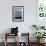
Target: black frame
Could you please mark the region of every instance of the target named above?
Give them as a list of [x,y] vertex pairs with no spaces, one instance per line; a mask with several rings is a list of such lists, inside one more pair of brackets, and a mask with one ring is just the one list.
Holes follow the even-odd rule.
[[[12,20],[13,22],[24,22],[24,6],[12,6]],[[16,17],[17,16],[17,14],[14,13],[18,13],[16,12],[16,8],[18,8],[18,12],[21,14],[21,17],[19,16],[19,14],[18,15],[19,17]],[[21,11],[19,12],[19,10]],[[19,9],[20,8],[20,9]],[[22,11],[22,12],[21,12]],[[16,17],[16,18],[15,17]]]

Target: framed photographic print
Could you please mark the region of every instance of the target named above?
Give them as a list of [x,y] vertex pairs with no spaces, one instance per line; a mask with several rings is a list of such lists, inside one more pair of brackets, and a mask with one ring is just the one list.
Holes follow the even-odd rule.
[[24,6],[12,6],[12,21],[15,22],[23,22],[24,20]]
[[37,12],[35,13],[37,13],[36,16],[36,24],[39,25],[46,25],[46,0],[37,0],[36,4],[37,2],[36,7]]

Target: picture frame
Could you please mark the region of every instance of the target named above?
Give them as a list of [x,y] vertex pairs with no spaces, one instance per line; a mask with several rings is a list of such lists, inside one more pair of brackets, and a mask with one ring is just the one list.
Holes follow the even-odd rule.
[[12,21],[15,22],[24,22],[24,6],[12,6]]
[[[39,25],[44,25],[42,26],[46,25],[45,22],[46,24],[46,6],[45,2],[46,4],[46,0],[37,0],[36,3],[36,24]],[[45,3],[43,3],[44,1]]]

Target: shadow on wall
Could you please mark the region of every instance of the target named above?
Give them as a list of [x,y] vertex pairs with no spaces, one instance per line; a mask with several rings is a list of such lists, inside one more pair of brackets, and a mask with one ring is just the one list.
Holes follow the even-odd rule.
[[30,32],[29,31],[30,41],[33,42],[34,41],[35,43],[37,39],[33,36],[33,33],[37,32],[36,31],[33,27],[32,29],[32,25],[29,26]]

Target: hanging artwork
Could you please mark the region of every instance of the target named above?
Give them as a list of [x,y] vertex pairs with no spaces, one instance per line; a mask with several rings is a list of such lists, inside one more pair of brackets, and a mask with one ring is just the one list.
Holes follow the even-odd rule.
[[23,22],[24,20],[24,6],[12,6],[12,21],[15,22]]
[[37,5],[36,3],[37,10],[36,21],[37,25],[46,25],[45,22],[46,24],[46,0],[37,0]]
[[39,17],[46,17],[46,0],[38,0],[37,5],[37,13]]

